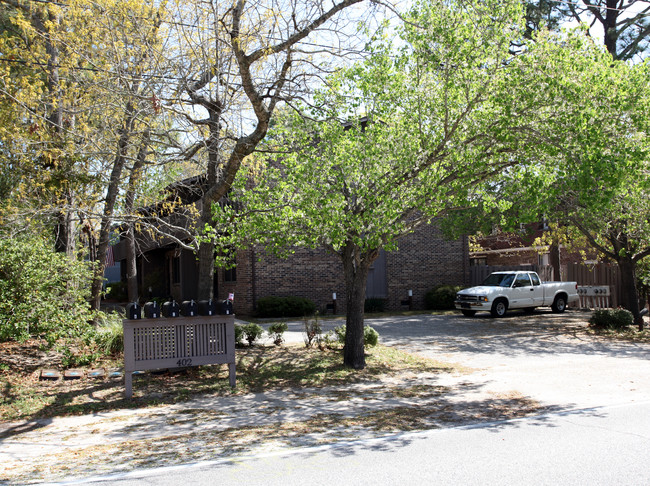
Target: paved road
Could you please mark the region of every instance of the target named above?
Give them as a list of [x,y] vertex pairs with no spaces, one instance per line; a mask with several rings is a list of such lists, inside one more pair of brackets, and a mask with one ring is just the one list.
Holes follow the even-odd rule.
[[[443,373],[434,377],[432,385],[450,386],[443,400],[464,409],[468,406],[488,406],[504,397],[518,397],[538,403],[557,414],[478,427],[460,427],[335,445],[320,449],[289,447],[269,456],[249,456],[190,467],[154,469],[141,478],[134,476],[111,477],[103,484],[215,484],[330,484],[341,481],[369,484],[432,482],[450,484],[650,484],[650,469],[647,465],[650,423],[650,344],[614,341],[587,335],[585,328],[587,314],[573,311],[560,315],[542,312],[531,316],[520,314],[501,319],[478,316],[470,319],[459,316],[405,316],[367,320],[380,333],[382,342],[447,362],[458,362],[469,368],[467,373]],[[134,428],[145,434],[166,433],[157,424],[166,421],[152,410],[119,412],[138,426],[109,417],[108,424],[120,431]],[[198,401],[191,406],[197,410],[240,406],[243,410],[256,411],[254,404],[215,397],[216,403]],[[317,393],[308,408],[287,407],[285,413],[298,414],[321,406],[342,407],[340,401],[322,401]],[[273,408],[284,400],[294,404],[290,395],[278,397],[261,394],[246,399]],[[291,323],[287,340],[302,342],[302,323]],[[200,427],[223,426],[221,420],[250,417],[234,411],[231,415],[203,423]],[[33,436],[27,433],[1,445],[10,452]],[[196,445],[190,440],[170,443],[168,449]],[[62,425],[44,428],[56,436]],[[359,406],[372,403],[351,398],[349,402]],[[64,428],[67,443],[74,442],[73,434]],[[134,437],[117,431],[114,438],[129,439]],[[87,440],[82,423],[78,425],[80,437]],[[326,321],[325,330],[343,322]],[[95,430],[92,437],[99,441],[104,435]],[[84,418],[61,418],[61,424]],[[263,415],[267,421],[280,415]],[[168,406],[162,413],[172,413]],[[98,417],[86,417],[97,422]]]
[[134,473],[119,477],[95,478],[81,484],[96,484],[169,486],[178,484],[263,485],[291,486],[345,484],[372,485],[394,484],[497,485],[635,485],[650,484],[650,469],[647,463],[647,456],[650,449],[650,402],[611,407],[603,407],[534,417],[485,425],[462,427],[396,435],[388,438],[338,444],[321,448],[295,449],[273,454],[243,457],[230,461],[207,463],[153,470],[140,474]]

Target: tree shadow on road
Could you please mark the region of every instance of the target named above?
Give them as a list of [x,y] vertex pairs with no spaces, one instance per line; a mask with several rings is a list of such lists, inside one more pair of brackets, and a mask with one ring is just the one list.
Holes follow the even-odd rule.
[[515,311],[503,318],[493,319],[487,314],[469,318],[458,315],[436,315],[380,320],[370,323],[379,331],[383,343],[404,348],[415,352],[426,351],[495,354],[511,357],[522,355],[584,354],[601,356],[646,358],[650,352],[650,344],[621,341],[615,341],[590,334],[587,325],[590,312],[568,311],[562,314],[554,314],[549,311],[537,311],[532,314]]

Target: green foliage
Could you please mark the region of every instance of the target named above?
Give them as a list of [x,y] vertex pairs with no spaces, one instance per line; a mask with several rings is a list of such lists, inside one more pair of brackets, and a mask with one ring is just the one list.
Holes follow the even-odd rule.
[[124,351],[124,340],[122,318],[119,314],[115,313],[105,314],[99,319],[97,330],[97,334],[95,339],[98,347],[101,353],[108,356],[115,355]]
[[108,284],[106,288],[105,299],[115,300],[119,302],[126,302],[128,299],[128,290],[126,282],[113,282]]
[[335,328],[334,328],[333,332],[336,337],[337,341],[342,345],[346,344],[345,343],[346,326],[342,325]]
[[283,335],[288,329],[288,325],[284,321],[279,323],[275,323],[270,325],[268,331],[269,336],[273,338],[274,345],[280,346],[284,341]]
[[75,352],[68,348],[61,348],[62,356],[61,364],[64,368],[85,367],[93,364],[100,357],[100,353],[96,352],[86,352],[88,351]]
[[309,348],[316,344],[320,344],[322,337],[322,326],[320,320],[319,314],[317,313],[311,318],[304,318],[304,331],[305,335],[304,338],[305,346]]
[[241,327],[243,334],[244,339],[248,342],[249,346],[252,346],[257,340],[263,336],[264,332],[263,328],[257,324],[253,323],[250,323],[242,326]]
[[426,308],[433,310],[447,310],[454,309],[454,302],[457,292],[463,288],[462,286],[455,286],[442,284],[436,286],[425,294],[424,299]]
[[618,309],[602,309],[594,311],[589,320],[589,325],[595,329],[601,329],[622,330],[632,325],[634,321],[632,313],[625,309],[620,308]]
[[[366,325],[364,328],[364,347],[373,347],[378,344],[379,334],[375,329],[370,326]],[[343,346],[345,343],[346,325],[341,326],[337,327],[333,330],[337,340]]]
[[15,340],[23,341],[31,337],[45,338],[50,345],[63,338],[70,339],[83,336],[92,330],[91,321],[94,316],[88,304],[91,269],[87,263],[72,260],[64,254],[54,252],[43,238],[33,237],[0,240],[0,341]]
[[244,330],[242,325],[235,324],[234,330],[235,336],[235,342],[236,346],[240,347],[243,346]]
[[364,345],[367,347],[375,347],[378,343],[379,337],[379,333],[375,329],[371,327],[366,325],[364,328]]
[[302,297],[291,296],[287,297],[280,297],[270,296],[261,298],[257,302],[256,312],[259,317],[300,317],[312,315],[316,312],[316,305],[309,299]]
[[364,309],[364,313],[380,313],[385,311],[386,303],[386,299],[378,298],[370,298],[365,300]]

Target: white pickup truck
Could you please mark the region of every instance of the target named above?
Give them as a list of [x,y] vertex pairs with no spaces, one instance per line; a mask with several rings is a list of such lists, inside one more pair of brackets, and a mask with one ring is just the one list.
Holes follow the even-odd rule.
[[479,311],[489,311],[493,317],[503,317],[509,309],[522,309],[531,312],[537,307],[550,306],[554,312],[559,313],[564,312],[568,304],[579,300],[576,282],[542,282],[536,272],[524,271],[508,271],[504,272],[495,272],[489,275],[480,286],[465,289],[457,293],[455,305],[466,316],[473,316]]

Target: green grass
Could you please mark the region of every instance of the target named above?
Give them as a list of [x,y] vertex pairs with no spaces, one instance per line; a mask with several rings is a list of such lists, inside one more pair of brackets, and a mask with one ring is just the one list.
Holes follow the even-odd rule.
[[[160,374],[146,373],[134,377],[134,399],[125,400],[123,380],[95,380],[88,378],[71,381],[58,380],[53,382],[39,381],[37,371],[26,373],[4,370],[0,371],[0,421],[8,421],[82,414],[183,402],[198,396],[230,396],[271,390],[337,386],[374,380],[382,376],[396,375],[405,372],[425,372],[436,373],[462,371],[454,366],[419,357],[393,348],[378,346],[367,350],[367,367],[359,372],[343,366],[341,350],[322,350],[300,346],[275,347],[248,347],[237,350],[237,385],[234,390],[229,386],[228,367],[215,365],[168,371]],[[120,359],[101,363],[106,368],[120,366]]]

